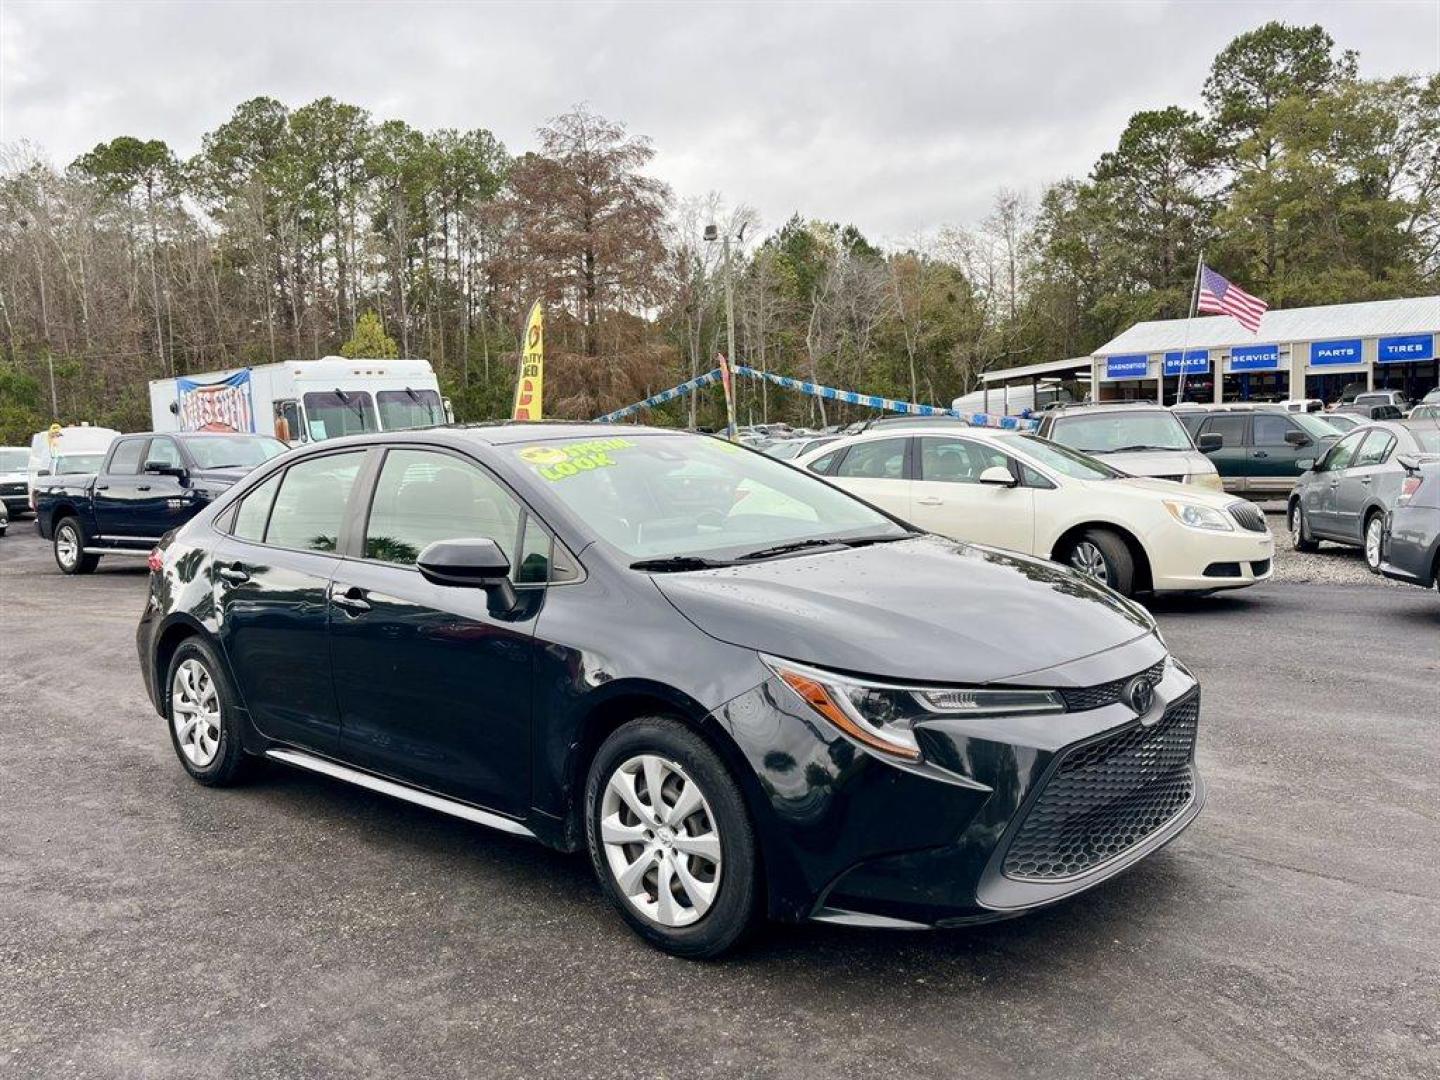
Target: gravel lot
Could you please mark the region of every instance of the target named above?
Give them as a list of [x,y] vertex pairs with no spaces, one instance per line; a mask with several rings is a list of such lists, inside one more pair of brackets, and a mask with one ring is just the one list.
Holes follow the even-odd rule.
[[1277,552],[1274,581],[1287,583],[1350,584],[1409,589],[1414,587],[1371,573],[1368,569],[1361,549],[1321,540],[1318,552],[1306,554],[1294,551],[1291,546],[1283,503],[1266,505],[1268,523],[1275,540]]
[[1386,587],[1349,554],[1279,555],[1280,580],[1236,594],[1156,604],[1167,640],[1205,684],[1200,757],[1211,800],[1196,825],[1155,859],[1082,898],[1017,921],[966,931],[885,934],[814,925],[768,929],[734,959],[700,966],[649,951],[604,906],[583,858],[566,856],[316,777],[273,767],[249,788],[212,792],[187,780],[141,691],[132,637],[146,581],[138,564],[109,560],[92,578],[62,579],[27,520],[0,545],[0,1077],[292,1077],[296,1076],[559,1077],[1436,1077],[1440,1054],[1440,601],[1421,590]]

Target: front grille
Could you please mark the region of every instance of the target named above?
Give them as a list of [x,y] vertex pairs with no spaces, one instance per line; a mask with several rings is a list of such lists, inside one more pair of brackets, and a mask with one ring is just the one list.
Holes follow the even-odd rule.
[[1048,779],[1011,843],[1002,866],[1006,876],[1018,880],[1050,881],[1072,877],[1093,869],[1128,850],[1171,821],[1193,797],[1192,762],[1199,714],[1199,693],[1197,689],[1168,708],[1159,722],[1149,729],[1137,724],[1067,752]]
[[1228,510],[1236,522],[1245,530],[1260,533],[1268,533],[1268,527],[1264,513],[1251,502],[1241,500],[1228,505]]
[[[1060,691],[1068,711],[1075,712],[1105,707],[1120,701],[1125,687],[1135,675],[1088,687],[1067,689]],[[1137,674],[1145,676],[1153,683],[1158,683],[1162,678],[1166,662],[1162,659],[1150,667]]]

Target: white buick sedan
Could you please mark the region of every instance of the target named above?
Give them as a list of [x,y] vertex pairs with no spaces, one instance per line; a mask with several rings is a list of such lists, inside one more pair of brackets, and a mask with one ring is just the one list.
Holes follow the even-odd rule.
[[854,436],[808,451],[793,463],[930,532],[959,540],[1012,550],[1065,563],[1127,595],[1143,592],[1204,592],[1252,585],[1271,577],[1274,545],[1263,513],[1253,503],[1170,481],[1131,477],[1087,455],[1031,434],[979,428],[945,431],[887,428]]

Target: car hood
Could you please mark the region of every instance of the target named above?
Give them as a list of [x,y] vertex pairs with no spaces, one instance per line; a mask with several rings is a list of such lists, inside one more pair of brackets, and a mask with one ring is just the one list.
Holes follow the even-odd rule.
[[1179,499],[1223,510],[1236,501],[1236,496],[1220,492],[1212,492],[1192,484],[1180,485],[1173,481],[1147,477],[1125,477],[1114,480],[1084,481],[1095,489],[1100,496],[1111,494],[1117,490],[1132,493],[1138,497]]
[[1167,450],[1163,451],[1139,451],[1116,453],[1096,453],[1089,451],[1084,452],[1131,476],[1150,477],[1163,477],[1215,473],[1216,469],[1212,461],[1204,454],[1194,450]]
[[909,540],[712,570],[653,576],[662,594],[702,632],[727,643],[825,667],[897,680],[977,684],[1000,681],[1074,661],[1149,635],[1153,627],[1147,615],[1114,593],[1052,563],[928,535]]

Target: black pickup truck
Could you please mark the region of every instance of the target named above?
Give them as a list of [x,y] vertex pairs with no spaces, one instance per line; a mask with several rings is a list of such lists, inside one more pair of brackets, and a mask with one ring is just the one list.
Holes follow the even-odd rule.
[[35,487],[36,524],[42,537],[53,541],[56,564],[66,575],[93,572],[102,554],[145,556],[165,533],[183,524],[254,467],[289,449],[283,442],[268,436],[224,433],[128,434],[114,440],[98,474],[58,476]]

